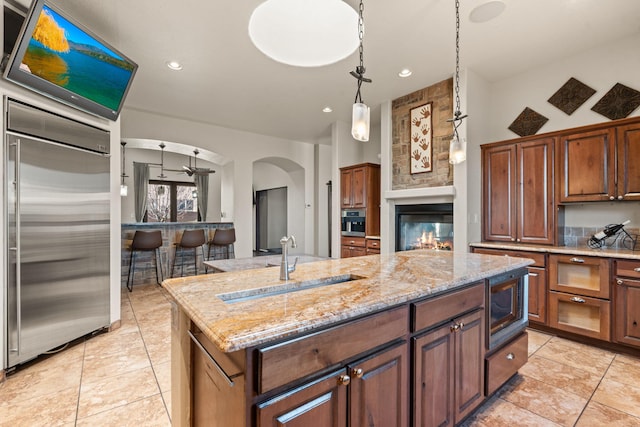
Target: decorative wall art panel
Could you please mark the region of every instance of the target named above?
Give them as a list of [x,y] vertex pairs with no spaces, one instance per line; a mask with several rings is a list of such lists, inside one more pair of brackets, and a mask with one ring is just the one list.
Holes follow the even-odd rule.
[[432,103],[428,103],[410,110],[410,174],[417,173],[432,172],[432,154],[433,150],[432,143]]
[[509,125],[508,129],[522,137],[536,134],[540,129],[549,119],[528,107],[526,107],[515,120]]
[[548,102],[567,114],[570,115],[592,96],[597,91],[576,79],[571,77],[561,88],[548,99]]
[[620,83],[617,83],[590,109],[612,120],[622,119],[628,116],[640,105],[640,92],[634,89],[628,87]]

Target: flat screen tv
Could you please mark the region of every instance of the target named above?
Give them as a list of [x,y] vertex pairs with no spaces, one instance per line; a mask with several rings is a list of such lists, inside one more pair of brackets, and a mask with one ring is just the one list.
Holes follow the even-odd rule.
[[136,71],[137,64],[50,4],[47,0],[34,0],[26,18],[4,74],[5,78],[20,85],[79,109],[112,120],[116,120],[120,112]]

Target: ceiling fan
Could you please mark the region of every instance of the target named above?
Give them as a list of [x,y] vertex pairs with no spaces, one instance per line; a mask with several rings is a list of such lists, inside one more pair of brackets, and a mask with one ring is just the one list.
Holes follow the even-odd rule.
[[175,172],[180,172],[184,173],[189,176],[198,175],[207,175],[215,172],[216,171],[208,168],[197,168],[197,155],[199,154],[199,150],[195,148],[194,153],[194,158],[193,167],[191,164],[191,158],[189,155],[189,164],[187,167],[186,165],[182,166],[182,169],[165,169],[163,170]]

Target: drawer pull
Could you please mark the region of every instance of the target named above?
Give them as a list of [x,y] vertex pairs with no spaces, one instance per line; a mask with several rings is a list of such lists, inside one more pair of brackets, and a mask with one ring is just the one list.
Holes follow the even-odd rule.
[[616,283],[619,285],[622,285],[624,283],[622,279],[617,279]]
[[528,272],[529,276],[534,277],[538,277],[538,274],[536,273],[529,273]]
[[359,368],[355,368],[352,370],[352,374],[356,377],[359,378],[362,378],[364,373],[363,369]]
[[634,268],[633,271],[638,272],[640,272],[640,267],[636,268]]
[[574,257],[569,260],[570,262],[579,263],[583,263],[585,262],[584,259]]
[[450,328],[451,332],[457,332],[463,328],[464,327],[464,323],[462,322],[454,324]]
[[338,384],[341,385],[348,386],[351,380],[351,378],[347,375],[341,375],[338,380]]
[[573,302],[580,303],[582,303],[580,304],[587,302],[582,298],[576,297],[572,297],[570,300]]
[[509,360],[513,360],[515,359],[515,355],[513,353],[509,353],[506,355],[506,359]]

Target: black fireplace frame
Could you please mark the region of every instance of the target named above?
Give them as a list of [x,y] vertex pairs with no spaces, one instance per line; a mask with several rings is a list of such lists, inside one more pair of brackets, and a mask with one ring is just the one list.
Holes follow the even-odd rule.
[[447,203],[421,204],[397,205],[395,207],[395,252],[401,251],[404,249],[400,249],[400,219],[401,215],[413,215],[436,214],[442,214],[453,215],[453,202]]

